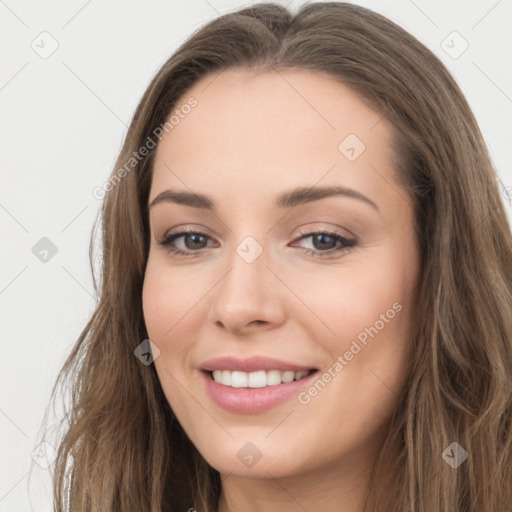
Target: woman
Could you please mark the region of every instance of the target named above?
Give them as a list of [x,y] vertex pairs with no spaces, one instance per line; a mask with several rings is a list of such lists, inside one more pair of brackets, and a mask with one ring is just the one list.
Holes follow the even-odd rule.
[[511,510],[512,502],[511,394],[512,360],[512,239],[491,161],[476,122],[458,86],[439,60],[417,40],[387,19],[367,9],[344,3],[305,4],[295,15],[277,4],[261,4],[220,17],[194,33],[157,72],[138,106],[107,188],[102,211],[103,263],[98,306],[66,363],[57,384],[72,381],[72,404],[55,467],[55,510],[168,511],[298,510],[454,512]]

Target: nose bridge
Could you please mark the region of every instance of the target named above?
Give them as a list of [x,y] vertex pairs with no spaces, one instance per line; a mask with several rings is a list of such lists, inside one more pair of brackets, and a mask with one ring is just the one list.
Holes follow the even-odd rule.
[[219,321],[227,327],[242,329],[246,325],[254,321],[275,322],[282,311],[282,307],[278,303],[278,296],[273,288],[272,281],[273,275],[266,266],[268,262],[267,253],[263,246],[263,242],[258,241],[255,237],[248,235],[240,242],[234,246],[232,252],[226,257],[228,269],[216,288],[212,306],[212,321]]
[[254,306],[258,299],[265,295],[265,287],[269,281],[265,278],[264,273],[269,271],[266,267],[267,259],[262,243],[258,242],[253,236],[246,236],[242,241],[235,245],[229,256],[227,257],[230,270],[220,284],[224,301],[236,300],[241,301],[239,307],[243,305],[248,306]]

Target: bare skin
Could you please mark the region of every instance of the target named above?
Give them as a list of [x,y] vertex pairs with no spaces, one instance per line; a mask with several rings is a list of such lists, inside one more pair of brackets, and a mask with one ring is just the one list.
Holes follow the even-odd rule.
[[[204,78],[183,95],[180,104],[193,96],[198,105],[162,138],[157,149],[149,203],[167,189],[208,195],[216,206],[215,212],[163,200],[150,208],[151,245],[143,289],[144,316],[150,338],[160,350],[155,365],[163,390],[182,427],[209,464],[220,472],[223,482],[218,512],[247,511],[362,512],[370,471],[386,434],[388,422],[405,383],[411,352],[411,328],[414,318],[414,293],[420,273],[418,246],[414,235],[412,202],[398,184],[391,163],[392,125],[364,104],[353,91],[333,79],[303,70],[258,73],[240,68]],[[207,392],[201,365],[208,359],[228,355],[236,357],[266,356],[317,369],[318,379],[329,373],[319,391],[311,391],[312,382],[299,393],[266,411],[255,414],[231,412],[216,404]],[[278,207],[275,203],[279,194],[301,186],[314,190],[331,186],[345,187],[365,196],[334,195],[290,207]],[[237,454],[250,442],[262,457],[249,468]],[[204,237],[181,236],[165,248],[158,241],[187,229]],[[261,254],[249,264],[236,250],[240,246],[251,252],[261,248]],[[365,148],[354,138],[338,147],[349,134],[355,134]],[[171,253],[171,247],[187,252],[189,256]]]

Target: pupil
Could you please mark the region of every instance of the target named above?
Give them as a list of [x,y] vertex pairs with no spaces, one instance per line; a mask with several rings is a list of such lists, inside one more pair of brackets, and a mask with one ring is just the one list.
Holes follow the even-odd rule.
[[[185,239],[186,241],[191,239],[193,240],[192,245],[192,247],[188,246],[191,244],[185,243],[185,244],[189,250],[190,249],[199,248],[194,244],[198,243],[200,246],[201,242],[201,239],[205,239],[203,235],[195,234],[190,234],[192,235],[188,235]],[[203,247],[198,247],[201,248]]]
[[[333,241],[335,242],[334,238],[332,236],[323,234],[319,234],[314,237],[314,244],[318,250],[327,250],[332,248],[334,247],[327,247],[323,244],[325,244],[325,240],[327,239],[327,246],[329,246],[329,241],[331,242],[331,246]],[[316,246],[315,242],[319,242],[320,247]]]

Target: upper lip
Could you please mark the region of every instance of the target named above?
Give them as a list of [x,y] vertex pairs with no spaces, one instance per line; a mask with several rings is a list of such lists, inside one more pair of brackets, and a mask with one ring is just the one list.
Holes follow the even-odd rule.
[[252,372],[264,370],[267,371],[272,370],[300,372],[315,369],[310,366],[305,366],[272,358],[260,356],[256,356],[244,359],[239,359],[228,356],[211,359],[203,363],[200,368],[205,371],[224,370],[235,371]]

